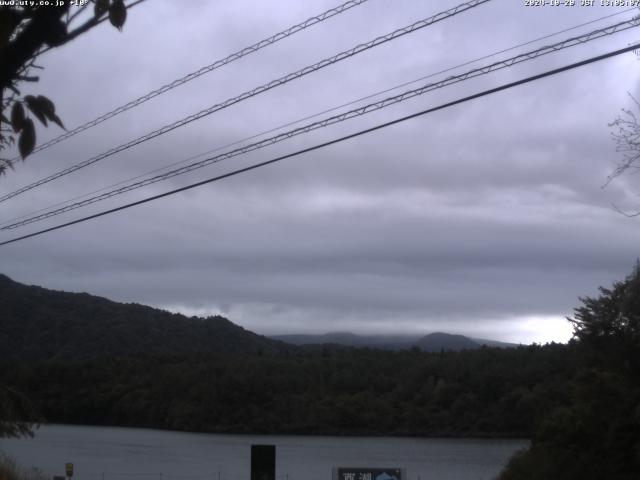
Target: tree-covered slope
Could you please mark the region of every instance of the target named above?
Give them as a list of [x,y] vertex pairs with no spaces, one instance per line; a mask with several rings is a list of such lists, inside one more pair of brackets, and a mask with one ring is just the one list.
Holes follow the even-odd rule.
[[600,288],[600,296],[581,298],[582,306],[576,308],[572,319],[575,329],[575,355],[577,368],[569,382],[564,383],[568,395],[564,401],[555,402],[545,415],[534,424],[531,447],[513,458],[501,476],[500,480],[636,480],[640,478],[640,261],[625,281],[615,282],[612,288]]
[[54,291],[35,286],[27,286],[13,281],[4,275],[0,275],[0,361],[31,361],[51,359],[72,359],[79,360],[106,357],[116,357],[143,354],[239,353],[275,352],[283,348],[283,344],[245,330],[221,316],[205,318],[189,317],[137,304],[122,304],[84,293],[73,293]]
[[567,387],[575,369],[573,351],[570,346],[556,344],[505,349],[487,347],[459,352],[430,353],[417,350],[386,351],[377,349],[325,348],[315,351],[303,349],[290,353],[255,355],[203,355],[157,356],[79,361],[46,361],[26,364],[0,363],[0,382],[13,386],[33,401],[37,408],[49,422],[145,427],[208,432],[237,433],[363,435],[408,435],[474,437],[529,437],[536,422],[569,395]]

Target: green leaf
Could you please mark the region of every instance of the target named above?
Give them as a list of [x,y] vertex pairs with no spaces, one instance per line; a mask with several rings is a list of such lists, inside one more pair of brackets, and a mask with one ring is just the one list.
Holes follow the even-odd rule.
[[23,126],[18,143],[19,152],[23,159],[24,159],[31,154],[35,146],[36,137],[35,132],[35,128],[32,120],[27,118],[23,121]]
[[53,114],[49,119],[55,123],[61,128],[65,130],[66,130],[66,128],[60,118],[55,114]]
[[25,120],[25,114],[24,109],[21,103],[15,102],[12,109],[11,116],[11,124],[13,128],[14,132],[19,132],[23,127]]
[[40,95],[36,98],[43,114],[51,121],[55,123],[62,128],[66,130],[62,122],[55,112],[55,105],[51,100],[46,97]]
[[54,47],[64,44],[67,40],[67,28],[65,23],[59,19],[53,18],[41,27],[41,35],[47,45]]
[[49,99],[48,98],[41,95],[39,95],[36,99],[41,106],[43,113],[48,116],[51,114],[55,114],[55,106],[53,102]]
[[26,104],[29,109],[40,121],[46,128],[47,125],[47,118],[43,110],[41,102],[37,98],[30,95],[26,95],[24,100]]
[[126,7],[123,0],[113,0],[113,1],[109,8],[109,17],[110,23],[121,31],[126,19],[127,14]]
[[100,17],[109,10],[109,0],[95,0],[94,5],[94,15],[97,19],[98,18]]

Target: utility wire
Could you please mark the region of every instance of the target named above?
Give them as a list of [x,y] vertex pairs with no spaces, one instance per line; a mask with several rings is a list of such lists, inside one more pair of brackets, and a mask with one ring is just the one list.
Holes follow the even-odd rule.
[[140,205],[230,177],[253,170],[332,145],[370,133],[411,119],[441,110],[508,89],[535,81],[586,65],[607,59],[631,51],[640,47],[640,43],[636,43],[630,46],[544,72],[496,87],[409,115],[402,117],[344,136],[265,161],[242,168],[179,188],[91,215],[8,240],[0,242],[0,246],[6,245],[100,217]]
[[[144,95],[75,128],[35,148],[32,153],[39,152],[80,133],[143,103],[151,99],[223,66],[228,64],[306,29],[310,27],[368,1],[369,0],[350,0],[342,4],[310,18],[300,23],[229,55],[212,63],[158,88]],[[10,161],[19,160],[19,155]]]
[[604,16],[567,28],[528,41],[454,66],[421,77],[359,98],[348,102],[278,126],[209,150],[135,176],[124,179],[118,182],[43,208],[0,222],[0,227],[8,224],[49,210],[96,194],[134,180],[140,179],[167,169],[242,143],[258,138],[265,135],[319,116],[328,113],[338,110],[392,91],[457,69],[516,49],[598,22],[636,9],[635,7]]
[[219,163],[228,159],[278,143],[298,135],[303,134],[370,113],[444,87],[484,75],[567,48],[577,45],[582,44],[638,26],[637,18],[625,21],[550,45],[481,67],[476,68],[458,75],[448,77],[443,80],[425,85],[373,103],[299,127],[236,149],[186,165],[158,175],[126,185],[98,195],[3,226],[0,230],[9,230],[55,216],[146,186],[214,164]]
[[333,64],[400,37],[411,33],[490,1],[492,0],[472,0],[445,11],[364,43],[307,67],[274,80],[203,110],[119,146],[53,174],[40,180],[0,197],[0,203],[27,191],[88,166],[108,157],[192,122],[247,99],[319,70]]

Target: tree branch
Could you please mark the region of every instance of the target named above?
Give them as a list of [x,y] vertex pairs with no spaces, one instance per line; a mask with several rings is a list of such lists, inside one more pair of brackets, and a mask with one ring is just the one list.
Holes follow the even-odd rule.
[[[68,33],[67,38],[67,42],[74,38],[78,36],[108,19],[108,15],[102,15],[99,19],[93,18],[89,20],[82,25],[78,27],[74,30]],[[127,10],[146,1],[147,0],[137,0],[126,6]],[[37,54],[40,55],[47,52],[56,47],[48,46],[41,51]],[[88,24],[92,24],[89,27]]]
[[28,76],[18,75],[16,78],[21,81],[35,82],[39,81],[39,77],[37,76]]
[[616,205],[612,204],[613,209],[618,213],[622,214],[623,215],[628,218],[632,218],[640,216],[640,211],[631,212],[627,212],[621,209]]

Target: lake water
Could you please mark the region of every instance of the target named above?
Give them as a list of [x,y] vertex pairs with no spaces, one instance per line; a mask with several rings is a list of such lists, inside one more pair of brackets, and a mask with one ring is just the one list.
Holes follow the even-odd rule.
[[276,473],[279,480],[331,480],[332,467],[362,467],[405,468],[407,480],[489,480],[495,477],[513,453],[529,443],[525,440],[496,440],[341,437],[279,436],[250,436],[186,433],[144,429],[56,425],[49,425],[39,428],[34,439],[0,439],[0,450],[13,457],[22,465],[36,467],[48,475],[64,475],[65,462],[74,462],[74,480],[248,480],[250,476],[250,445],[255,444],[276,444]]

